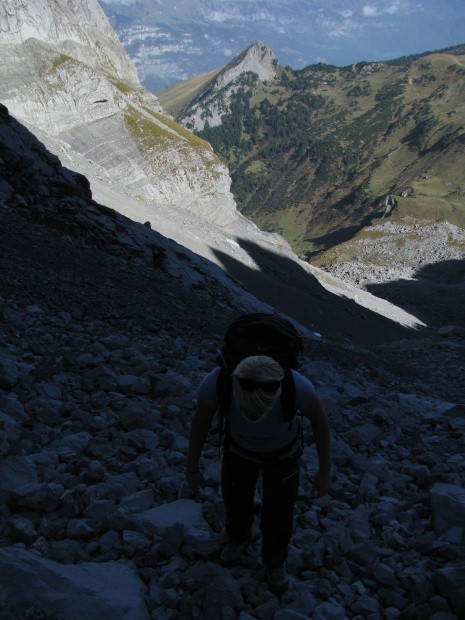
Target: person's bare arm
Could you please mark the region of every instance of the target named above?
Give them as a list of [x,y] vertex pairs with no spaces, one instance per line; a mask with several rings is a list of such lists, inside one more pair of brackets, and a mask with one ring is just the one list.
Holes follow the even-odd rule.
[[192,421],[189,439],[189,449],[186,467],[186,480],[191,488],[196,491],[203,482],[202,476],[198,466],[202,450],[211,425],[212,420],[216,410],[216,406],[208,405],[199,400],[197,404],[195,415]]
[[330,428],[326,412],[319,398],[315,395],[308,407],[301,413],[310,421],[312,428],[318,455],[319,465],[319,469],[314,480],[315,487],[320,495],[326,494],[329,490],[331,478],[331,463],[330,440]]

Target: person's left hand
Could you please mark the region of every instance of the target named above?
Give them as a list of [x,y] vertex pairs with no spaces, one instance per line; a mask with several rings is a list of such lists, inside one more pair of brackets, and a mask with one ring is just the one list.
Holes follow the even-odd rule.
[[185,478],[188,484],[192,491],[197,492],[200,488],[205,486],[205,482],[202,473],[198,469],[195,471],[188,471],[186,468]]
[[323,471],[319,470],[315,475],[314,480],[314,486],[316,491],[319,496],[326,495],[329,490],[331,482],[331,471]]

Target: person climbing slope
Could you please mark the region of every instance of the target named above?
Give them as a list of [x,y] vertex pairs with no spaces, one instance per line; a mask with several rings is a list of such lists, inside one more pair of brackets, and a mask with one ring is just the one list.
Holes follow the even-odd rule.
[[[226,566],[237,563],[250,544],[254,517],[254,498],[258,477],[262,475],[262,505],[260,523],[262,538],[262,559],[270,589],[277,593],[283,593],[288,587],[286,564],[289,543],[292,535],[294,510],[299,485],[300,459],[303,449],[303,437],[300,415],[310,420],[318,454],[319,468],[314,480],[314,487],[319,494],[327,493],[330,486],[330,430],[326,413],[312,383],[295,369],[297,355],[301,349],[301,341],[293,327],[280,317],[263,313],[256,313],[237,319],[228,330],[224,351],[228,363],[214,369],[204,378],[199,387],[196,412],[191,425],[186,473],[187,484],[195,491],[204,483],[198,460],[217,409],[224,420],[224,444],[221,479],[222,493],[226,515],[226,529],[229,539],[221,554],[221,560]],[[275,334],[272,330],[284,330],[285,334]],[[289,335],[299,344],[289,342]],[[231,356],[231,346],[236,349]]]

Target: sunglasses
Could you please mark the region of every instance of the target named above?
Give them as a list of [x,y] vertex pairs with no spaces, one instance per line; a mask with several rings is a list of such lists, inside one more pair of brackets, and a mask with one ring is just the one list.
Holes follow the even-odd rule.
[[250,379],[245,378],[237,377],[238,382],[245,391],[254,391],[260,389],[262,389],[264,392],[272,394],[277,392],[281,384],[281,381],[258,381]]

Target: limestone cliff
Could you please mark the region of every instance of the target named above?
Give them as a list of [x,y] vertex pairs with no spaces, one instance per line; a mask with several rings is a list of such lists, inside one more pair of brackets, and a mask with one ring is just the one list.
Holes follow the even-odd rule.
[[227,169],[214,154],[209,144],[199,139],[164,115],[156,97],[140,86],[134,69],[96,0],[38,0],[34,2],[8,0],[0,6],[1,39],[0,98],[14,116],[28,127],[71,167],[88,176],[96,198],[100,200],[99,180],[113,187],[120,198],[125,194],[136,200],[126,214],[136,220],[156,221],[160,208],[191,212],[201,219],[223,226],[245,223],[237,213],[230,187],[230,177]]
[[22,0],[4,0],[0,7],[0,27],[2,44],[22,44],[32,39],[58,48],[64,53],[96,69],[100,69],[119,76],[123,80],[137,84],[138,80],[135,67],[128,57],[99,5],[92,0],[69,0],[65,2],[46,0],[35,0],[29,3]]

